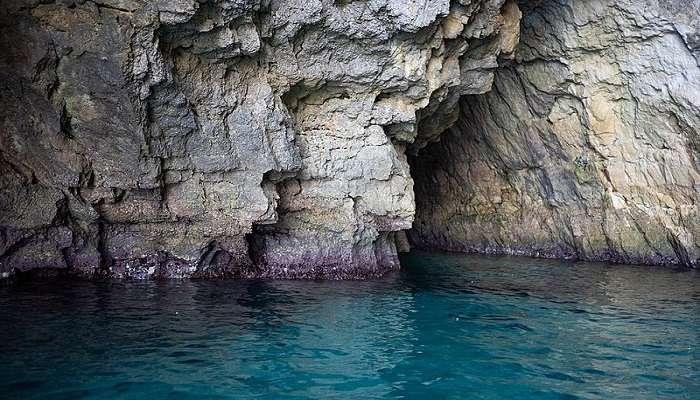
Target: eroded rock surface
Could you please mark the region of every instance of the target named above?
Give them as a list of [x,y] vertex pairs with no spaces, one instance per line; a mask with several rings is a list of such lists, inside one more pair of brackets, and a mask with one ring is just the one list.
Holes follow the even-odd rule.
[[149,278],[218,277],[348,278],[374,277],[398,267],[397,250],[407,246],[405,230],[418,246],[455,250],[631,262],[696,265],[700,256],[700,2],[673,0],[520,0],[120,0],[70,1],[10,0],[0,11],[0,277],[19,271],[53,269],[88,277]]
[[493,90],[485,95],[462,98],[460,120],[439,140],[410,160],[416,182],[417,218],[410,238],[419,246],[486,253],[504,253],[623,262],[697,265],[700,261],[700,37],[700,1],[567,0],[522,2],[522,33],[515,60],[497,72]]
[[514,1],[496,0],[270,0],[154,1],[130,0],[69,1],[5,0],[0,18],[0,275],[36,268],[61,268],[80,275],[130,278],[243,277],[343,278],[373,276],[397,267],[396,248],[397,232],[410,228],[416,212],[406,148],[420,149],[457,120],[459,97],[489,91],[498,59],[511,58],[519,33],[520,12]]

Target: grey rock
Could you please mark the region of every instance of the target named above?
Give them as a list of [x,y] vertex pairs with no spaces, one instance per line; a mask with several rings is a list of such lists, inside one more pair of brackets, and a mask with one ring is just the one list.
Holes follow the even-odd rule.
[[403,0],[209,0],[146,1],[142,0],[59,1],[11,0],[0,11],[0,276],[49,267],[79,276],[133,279],[202,277],[345,278],[373,277],[398,268],[397,251],[409,249],[405,231],[415,244],[452,249],[691,264],[698,258],[698,91],[698,10],[697,1],[684,8],[679,1],[625,1]]
[[[231,1],[157,1],[121,0],[36,2],[12,1],[2,12],[2,107],[0,216],[2,272],[57,266],[82,276],[110,276],[123,278],[246,277],[348,278],[377,275],[398,267],[395,233],[411,227],[415,209],[406,148],[426,141],[420,134],[421,119],[441,112],[444,127],[451,124],[460,94],[487,91],[500,53],[511,52],[513,44],[501,39],[507,29],[517,33],[517,18],[507,23],[501,13],[503,1],[372,0],[367,2],[319,0]],[[479,49],[469,44],[479,39]]]

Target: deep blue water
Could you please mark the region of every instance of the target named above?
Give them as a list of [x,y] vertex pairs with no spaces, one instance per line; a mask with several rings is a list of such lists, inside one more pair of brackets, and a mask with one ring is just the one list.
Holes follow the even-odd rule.
[[193,398],[240,399],[367,399],[374,398],[401,399],[700,399],[700,271],[558,262],[506,257],[481,257],[430,253],[405,257],[403,271],[375,281],[329,282],[266,281],[82,282],[36,283],[0,288],[0,399],[186,399]]

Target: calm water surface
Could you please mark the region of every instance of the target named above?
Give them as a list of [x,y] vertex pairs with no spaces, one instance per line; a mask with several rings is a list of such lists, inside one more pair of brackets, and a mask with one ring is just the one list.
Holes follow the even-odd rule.
[[576,264],[516,258],[492,258],[432,253],[406,256],[403,271],[380,280],[365,282],[215,281],[89,283],[85,282],[39,283],[0,288],[0,399],[186,399],[190,398],[239,399],[319,398],[324,399],[463,399],[700,399],[700,272],[653,268]]

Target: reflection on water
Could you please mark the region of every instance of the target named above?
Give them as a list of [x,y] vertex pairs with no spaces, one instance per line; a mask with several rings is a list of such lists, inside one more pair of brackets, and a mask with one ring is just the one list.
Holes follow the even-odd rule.
[[480,257],[423,252],[404,258],[402,272],[369,282],[219,281],[127,282],[92,283],[84,282],[38,283],[0,289],[0,398],[132,398],[403,398],[531,398],[700,399],[700,273],[693,271],[571,263],[502,257]]

